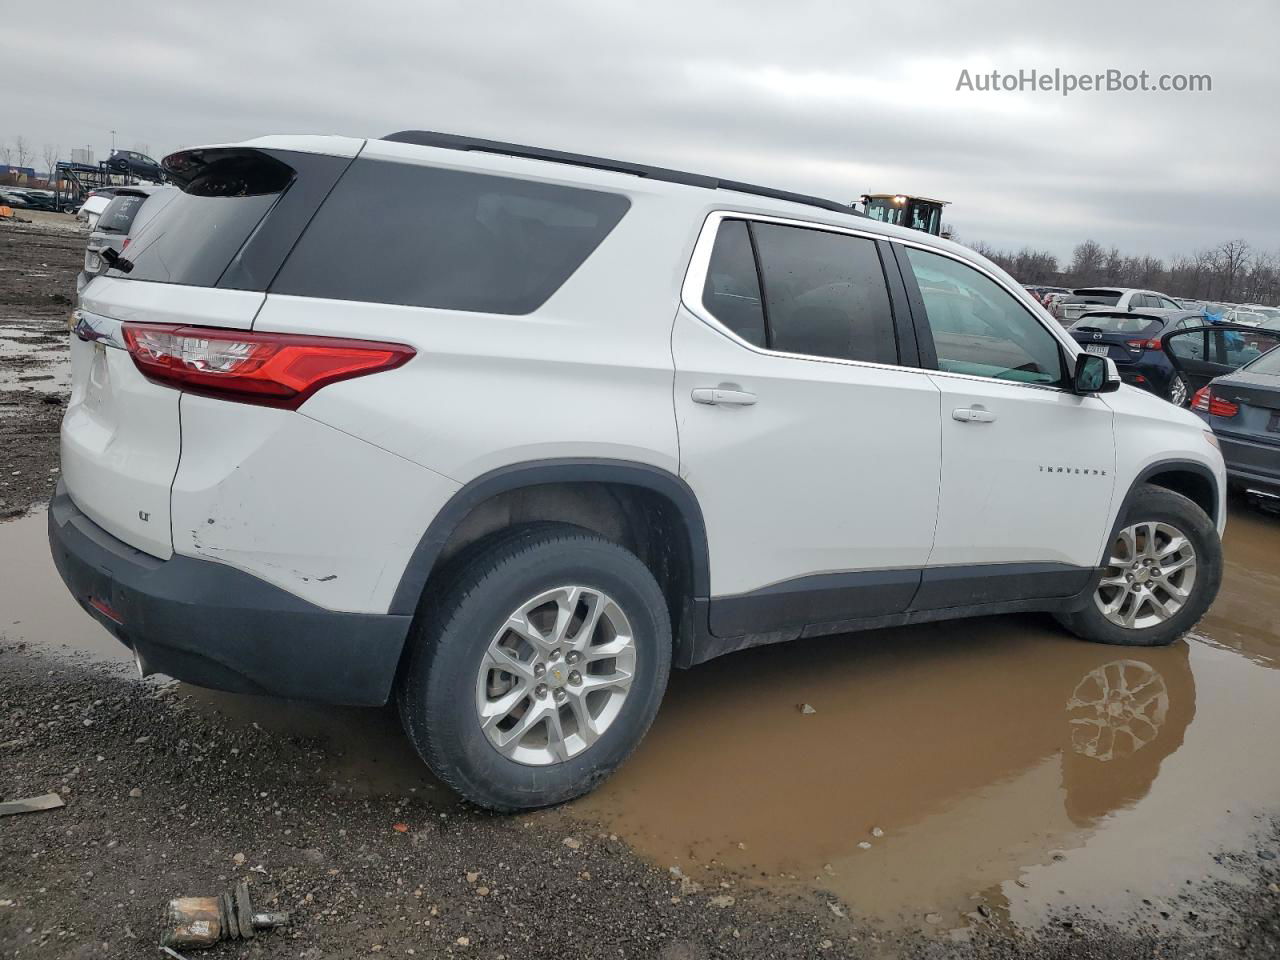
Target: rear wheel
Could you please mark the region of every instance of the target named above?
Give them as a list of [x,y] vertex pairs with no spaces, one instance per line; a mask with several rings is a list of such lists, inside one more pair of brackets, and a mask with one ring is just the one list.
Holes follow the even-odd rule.
[[1217,596],[1222,574],[1221,544],[1212,521],[1196,504],[1178,493],[1152,486],[1143,486],[1134,498],[1110,547],[1101,577],[1088,603],[1081,610],[1058,615],[1059,622],[1084,639],[1120,645],[1149,646],[1169,644],[1196,623]]
[[457,566],[422,618],[397,692],[400,715],[409,738],[436,775],[472,802],[504,812],[564,802],[593,789],[627,757],[644,736],[658,708],[669,674],[672,642],[665,598],[648,568],[627,550],[581,529],[561,524],[540,524],[510,533],[475,551]]

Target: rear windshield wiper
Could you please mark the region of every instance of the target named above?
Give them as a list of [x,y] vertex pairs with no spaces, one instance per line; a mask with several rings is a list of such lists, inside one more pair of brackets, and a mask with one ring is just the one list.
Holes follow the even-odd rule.
[[134,268],[133,262],[122,256],[121,256],[114,248],[107,247],[100,250],[100,255],[107,263],[110,268],[115,269],[127,274]]

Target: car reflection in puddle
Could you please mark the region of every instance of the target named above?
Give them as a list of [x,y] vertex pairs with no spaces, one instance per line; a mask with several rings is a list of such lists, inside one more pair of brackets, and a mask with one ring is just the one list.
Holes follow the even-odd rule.
[[[1046,618],[1028,616],[906,628],[749,651],[677,676],[653,730],[634,758],[602,790],[575,805],[576,812],[597,818],[659,862],[707,884],[731,873],[748,882],[816,884],[848,901],[860,915],[914,924],[935,911],[954,927],[984,903],[988,912],[1032,925],[1060,904],[1094,903],[1103,915],[1124,913],[1150,894],[1175,896],[1186,879],[1212,872],[1215,843],[1247,840],[1248,812],[1280,794],[1280,771],[1219,753],[1216,741],[1256,729],[1257,749],[1267,749],[1256,697],[1248,704],[1223,692],[1255,686],[1275,705],[1280,676],[1194,641],[1134,651],[1085,643],[1064,635]],[[1198,722],[1195,751],[1184,750],[1197,707],[1197,676],[1212,683],[1211,711]],[[1077,855],[1089,864],[1078,883],[1028,877],[1034,869],[1065,875]],[[1225,763],[1232,770],[1223,780],[1209,772]],[[1177,771],[1166,776],[1165,766],[1177,753]],[[817,713],[803,715],[796,704],[811,703]],[[1280,708],[1262,705],[1274,724]],[[1091,843],[1104,832],[1109,844]]]

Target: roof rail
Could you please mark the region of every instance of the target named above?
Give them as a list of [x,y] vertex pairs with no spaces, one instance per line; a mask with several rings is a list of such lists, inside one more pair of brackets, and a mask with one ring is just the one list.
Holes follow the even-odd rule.
[[386,135],[382,140],[439,148],[500,154],[547,161],[623,173],[645,178],[712,189],[722,189],[808,205],[845,214],[862,215],[851,206],[827,199],[742,182],[658,167],[518,144],[429,131],[407,130]]

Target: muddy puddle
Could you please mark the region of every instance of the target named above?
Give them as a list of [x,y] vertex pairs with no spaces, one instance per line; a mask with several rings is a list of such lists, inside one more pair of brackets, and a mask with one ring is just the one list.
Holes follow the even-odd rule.
[[[708,890],[724,880],[786,890],[817,887],[887,925],[942,931],[964,928],[980,907],[998,920],[1032,929],[1050,914],[1069,909],[1104,920],[1141,916],[1158,926],[1179,924],[1187,911],[1177,898],[1205,879],[1231,879],[1213,856],[1223,850],[1248,850],[1261,813],[1275,812],[1280,782],[1274,731],[1280,726],[1280,520],[1236,504],[1227,529],[1227,569],[1220,598],[1195,635],[1165,649],[1118,648],[1082,643],[1038,616],[995,618],[881,631],[753,650],[674,675],[664,706],[648,738],[621,771],[592,796],[542,816],[594,820],[662,867],[673,867]],[[400,734],[392,711],[330,708],[223,694],[177,685],[195,708],[288,733],[322,738],[332,757],[323,777],[352,792],[453,798],[430,777]],[[130,655],[69,600],[48,558],[42,513],[0,526],[0,635],[57,653],[87,656],[123,669]]]

